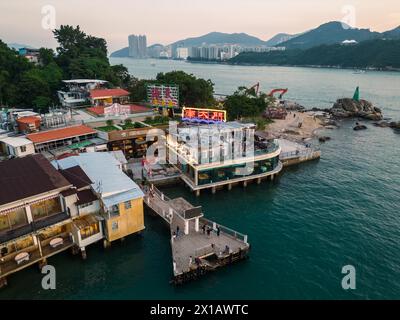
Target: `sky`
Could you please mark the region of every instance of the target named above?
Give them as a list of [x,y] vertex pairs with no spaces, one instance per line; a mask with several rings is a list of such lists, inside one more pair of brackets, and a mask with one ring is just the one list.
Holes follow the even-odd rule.
[[400,25],[400,0],[236,0],[0,0],[0,39],[7,43],[19,43],[39,47],[57,47],[51,31],[52,26],[58,27],[63,24],[78,25],[88,34],[105,38],[110,52],[127,46],[127,38],[129,34],[146,34],[149,45],[156,43],[168,44],[189,37],[198,36],[214,31],[230,33],[243,32],[266,40],[278,33],[296,34],[316,27],[323,23],[334,20],[346,22],[354,27],[365,28],[380,32],[392,29]]

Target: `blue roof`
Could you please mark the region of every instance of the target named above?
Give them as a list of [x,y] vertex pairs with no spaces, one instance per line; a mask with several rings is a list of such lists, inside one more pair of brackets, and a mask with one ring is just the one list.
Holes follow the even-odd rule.
[[143,197],[144,195],[139,186],[133,181],[119,168],[120,162],[116,160],[114,156],[105,152],[94,152],[90,153],[82,153],[78,156],[74,156],[59,160],[57,162],[61,169],[66,169],[70,167],[78,165],[93,182],[92,189],[97,193],[101,195],[101,199],[107,207],[122,202]]

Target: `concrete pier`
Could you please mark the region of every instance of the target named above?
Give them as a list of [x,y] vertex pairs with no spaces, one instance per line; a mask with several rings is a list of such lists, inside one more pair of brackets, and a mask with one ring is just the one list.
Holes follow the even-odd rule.
[[172,284],[179,284],[196,279],[200,276],[218,268],[246,258],[250,247],[247,241],[247,236],[209,220],[205,219],[201,207],[195,207],[182,198],[170,199],[153,186],[146,194],[145,199],[145,204],[169,224],[171,233],[171,243],[173,263],[172,265],[173,273]]

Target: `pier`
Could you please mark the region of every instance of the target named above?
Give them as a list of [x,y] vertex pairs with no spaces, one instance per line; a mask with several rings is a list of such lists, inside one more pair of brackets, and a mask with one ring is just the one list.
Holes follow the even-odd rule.
[[191,204],[182,197],[171,199],[158,190],[153,184],[146,192],[145,199],[146,204],[169,225],[171,233],[171,243],[173,263],[173,273],[172,284],[179,284],[196,279],[208,272],[246,258],[250,247],[247,236],[209,220],[205,218],[200,206],[196,207]]
[[303,144],[295,142],[285,139],[278,139],[280,145],[282,150],[279,157],[284,167],[295,165],[301,163],[318,159],[321,157],[321,151],[311,146],[306,146]]

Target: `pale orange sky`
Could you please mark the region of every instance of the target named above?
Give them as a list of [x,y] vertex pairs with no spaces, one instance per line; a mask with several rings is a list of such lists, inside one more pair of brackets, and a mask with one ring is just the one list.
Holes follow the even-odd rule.
[[0,0],[0,39],[6,42],[14,42],[31,45],[37,47],[43,46],[56,47],[51,31],[42,28],[41,23],[43,16],[40,9],[45,5],[53,5],[56,10],[56,25],[67,24],[75,25],[79,24],[86,33],[105,38],[111,51],[127,46],[127,35],[132,34],[147,34],[148,44],[159,43],[166,44],[189,37],[202,35],[209,32],[216,31],[231,33],[236,32],[244,32],[266,40],[278,33],[297,33],[305,31],[332,20],[342,20],[344,16],[342,10],[344,6],[351,5],[355,7],[356,28],[369,28],[375,31],[385,31],[400,26],[400,0],[394,0],[229,0],[89,0]]

